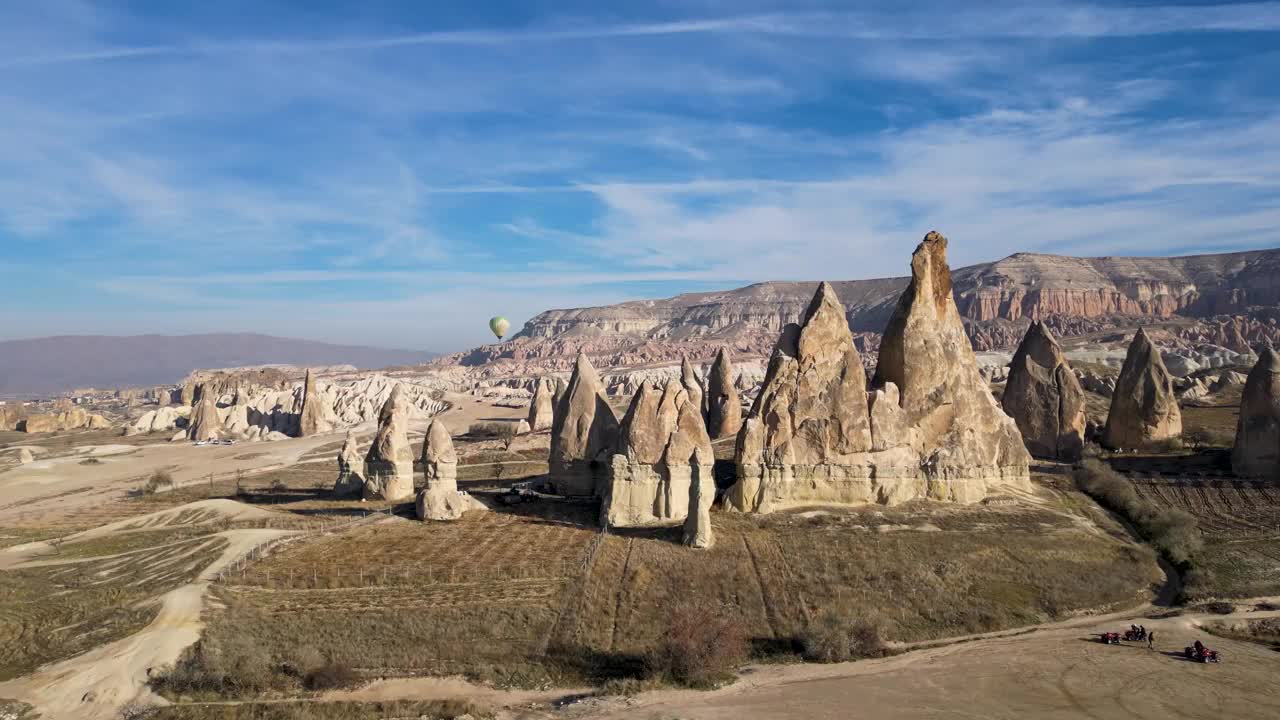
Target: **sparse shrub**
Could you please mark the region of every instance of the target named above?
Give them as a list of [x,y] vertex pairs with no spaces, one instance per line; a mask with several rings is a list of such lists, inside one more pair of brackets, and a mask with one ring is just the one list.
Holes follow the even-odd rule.
[[1214,614],[1225,615],[1232,614],[1235,610],[1234,605],[1228,602],[1220,601],[1206,603],[1203,607],[1204,611]]
[[287,491],[288,487],[284,480],[278,477],[277,478],[273,478],[270,484],[270,489],[276,493],[282,493]]
[[174,486],[174,482],[169,472],[165,470],[156,470],[148,479],[143,488],[143,492],[148,495],[154,494],[163,489],[172,489]]
[[646,664],[651,674],[675,683],[692,687],[710,687],[726,679],[748,656],[748,643],[745,629],[737,617],[700,605],[685,603],[676,606],[671,613],[667,630],[647,655]]
[[358,674],[348,665],[344,663],[326,663],[307,672],[303,679],[304,687],[309,690],[316,691],[346,688],[355,685],[359,680]]
[[79,465],[87,466],[98,465],[102,464],[101,460],[95,457],[90,457],[80,461]]
[[211,693],[222,695],[254,694],[271,687],[275,677],[270,656],[250,638],[232,636],[221,640],[217,644],[201,641],[186,650],[173,667],[152,676],[151,684],[158,691],[173,694]]
[[821,613],[810,622],[801,639],[805,659],[816,662],[843,662],[859,659],[879,657],[886,653],[880,629],[876,624],[859,618],[851,617],[850,613],[828,610]]
[[479,438],[508,439],[515,436],[517,423],[511,422],[487,421],[473,423],[469,426],[468,434],[474,437]]
[[1086,459],[1077,466],[1074,475],[1078,487],[1103,505],[1125,517],[1136,529],[1141,536],[1148,541],[1167,559],[1185,572],[1190,570],[1195,557],[1204,545],[1195,517],[1179,509],[1158,507],[1140,497],[1131,482],[1112,469],[1107,463],[1096,459]]

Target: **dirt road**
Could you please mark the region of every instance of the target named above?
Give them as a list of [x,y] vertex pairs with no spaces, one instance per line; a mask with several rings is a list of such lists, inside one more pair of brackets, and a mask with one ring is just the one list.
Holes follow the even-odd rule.
[[[1187,616],[1163,620],[1131,619],[1157,632],[1156,650],[1136,643],[1110,647],[1097,642],[1095,632],[1126,628],[1126,620],[1062,627],[917,651],[887,659],[828,666],[803,665],[758,667],[733,686],[712,692],[662,691],[625,699],[584,702],[556,716],[624,720],[741,720],[749,718],[920,720],[943,718],[1038,718],[1149,719],[1229,717],[1235,719],[1280,717],[1280,654],[1254,644],[1221,640],[1196,629],[1199,622],[1221,619],[1217,616]],[[1182,647],[1199,638],[1223,653],[1224,663],[1206,665],[1181,659]],[[1263,617],[1277,613],[1247,613],[1232,618]],[[513,712],[511,717],[537,717],[530,713]]]

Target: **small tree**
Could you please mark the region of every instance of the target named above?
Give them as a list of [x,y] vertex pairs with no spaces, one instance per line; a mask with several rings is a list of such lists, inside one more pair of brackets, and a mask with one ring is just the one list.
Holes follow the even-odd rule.
[[174,482],[169,472],[165,470],[156,470],[148,479],[143,488],[144,493],[148,495],[154,494],[162,490],[171,489],[174,487]]

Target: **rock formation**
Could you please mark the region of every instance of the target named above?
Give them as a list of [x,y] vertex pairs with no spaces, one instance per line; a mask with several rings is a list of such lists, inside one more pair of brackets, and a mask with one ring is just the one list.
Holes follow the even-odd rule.
[[408,424],[408,404],[402,387],[397,384],[388,397],[380,412],[378,429],[365,459],[365,481],[362,495],[364,499],[373,500],[399,501],[413,496],[413,455],[407,436]]
[[45,414],[30,414],[18,420],[16,424],[18,429],[27,433],[35,433],[54,432],[86,428],[90,427],[94,417],[109,426],[101,416],[92,416],[83,409],[76,406],[56,412]]
[[1102,439],[1102,445],[1114,449],[1137,449],[1148,448],[1180,437],[1182,428],[1180,411],[1175,394],[1172,376],[1164,366],[1160,353],[1143,330],[1139,329],[1130,345],[1114,391]]
[[1013,420],[1003,413],[983,381],[952,296],[944,237],[930,232],[912,256],[912,278],[886,329],[873,391],[868,394],[862,362],[834,288],[823,282],[803,315],[803,325],[784,328],[772,358],[765,382],[737,438],[738,480],[727,496],[731,508],[764,512],[785,507],[817,503],[895,503],[918,497],[973,503],[1000,489],[1029,489],[1029,458]]
[[550,458],[551,483],[558,492],[565,495],[593,495],[601,491],[607,479],[609,457],[617,441],[618,427],[616,416],[608,403],[598,375],[584,353],[579,353],[572,376],[556,409],[551,437]]
[[1032,323],[1013,357],[1002,401],[1003,410],[1013,418],[1022,434],[1025,446],[1033,456],[1070,462],[1078,460],[1082,454],[1086,420],[1084,391],[1049,328],[1041,320]]
[[1238,476],[1263,478],[1280,482],[1280,357],[1273,348],[1262,351],[1258,361],[1248,375],[1242,395],[1236,436],[1232,456],[1232,469]]
[[610,460],[610,475],[602,504],[602,524],[614,527],[633,526],[684,520],[690,511],[691,483],[701,483],[704,478],[713,483],[712,474],[714,458],[700,410],[681,382],[670,380],[661,394],[646,379],[634,396],[622,423],[617,452]]
[[196,385],[190,381],[182,385],[178,392],[178,396],[177,400],[178,404],[185,406],[193,406],[196,398]]
[[329,431],[331,428],[324,416],[317,390],[316,382],[311,369],[307,369],[304,382],[303,391],[302,406],[299,418],[298,437],[304,437]]
[[18,463],[22,465],[28,464],[34,462],[34,457],[29,448],[23,447],[18,449],[17,457]]
[[688,395],[689,399],[701,412],[705,413],[705,405],[703,385],[687,356],[683,356],[681,364],[681,383]]
[[527,421],[531,430],[535,432],[549,429],[553,426],[554,412],[554,392],[551,381],[546,378],[539,378],[530,405]]
[[457,488],[457,457],[449,431],[442,421],[437,419],[432,421],[424,441],[422,459],[425,477],[425,486],[417,495],[415,506],[417,517],[423,520],[447,521],[459,519],[464,512],[476,506],[475,501],[468,496],[460,493]]
[[715,484],[712,472],[699,472],[690,484],[689,490],[688,513],[683,528],[683,543],[687,546],[701,549],[710,548],[714,541],[710,518],[710,510],[715,498]]
[[357,439],[353,430],[349,430],[339,453],[337,460],[339,473],[333,489],[334,495],[342,497],[349,496],[362,496],[364,486],[364,458],[359,454]]
[[200,386],[195,391],[196,399],[189,418],[186,438],[196,443],[220,438],[223,429],[216,402],[215,394],[210,389]]
[[710,437],[715,440],[736,435],[741,426],[741,403],[737,389],[734,383],[733,369],[727,348],[721,347],[711,368],[708,383],[706,406],[707,412],[707,427]]

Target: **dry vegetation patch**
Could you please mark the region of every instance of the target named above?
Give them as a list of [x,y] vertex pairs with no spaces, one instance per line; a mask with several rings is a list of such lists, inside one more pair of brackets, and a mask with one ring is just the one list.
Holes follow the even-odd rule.
[[[965,508],[920,502],[893,510],[869,508],[758,516],[713,513],[717,544],[704,553],[681,547],[678,528],[599,533],[593,506],[542,502],[467,517],[451,524],[392,520],[290,545],[216,588],[221,609],[209,615],[205,641],[235,647],[239,638],[251,638],[273,668],[300,667],[298,648],[367,676],[463,673],[490,682],[527,686],[633,680],[658,674],[683,683],[712,684],[719,670],[698,677],[673,657],[737,657],[733,643],[672,636],[683,607],[714,608],[715,621],[689,623],[702,628],[727,623],[713,638],[741,636],[755,657],[814,655],[858,657],[882,651],[881,641],[923,640],[1039,622],[1084,610],[1116,608],[1138,602],[1159,578],[1151,552],[1102,533],[1076,514],[1021,505]],[[823,626],[850,629],[827,637],[838,649],[816,650]],[[277,680],[280,687],[301,688],[301,675]]]

